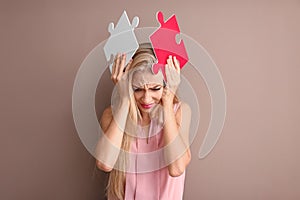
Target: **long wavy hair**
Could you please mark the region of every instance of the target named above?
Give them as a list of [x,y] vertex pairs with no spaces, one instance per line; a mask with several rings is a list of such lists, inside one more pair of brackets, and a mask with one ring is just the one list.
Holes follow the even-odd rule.
[[[123,200],[125,196],[126,170],[128,158],[126,158],[126,154],[120,153],[117,161],[114,167],[114,169],[110,172],[107,186],[106,191],[109,200]],[[135,71],[136,70],[146,70],[144,69],[153,65],[156,61],[153,50],[150,45],[140,45],[140,48],[138,49],[133,57],[133,60],[131,66],[131,70]],[[141,118],[141,114],[138,108],[135,100],[133,95],[131,95],[129,109],[129,113],[127,119],[130,118],[132,124],[138,124],[138,122]],[[131,134],[127,133],[128,128],[128,124],[127,122],[121,146],[121,152],[128,152],[130,149],[130,145],[133,138]],[[131,86],[132,76],[133,73],[131,73],[131,77],[129,74],[129,93],[134,94]],[[179,101],[175,95],[174,103]]]

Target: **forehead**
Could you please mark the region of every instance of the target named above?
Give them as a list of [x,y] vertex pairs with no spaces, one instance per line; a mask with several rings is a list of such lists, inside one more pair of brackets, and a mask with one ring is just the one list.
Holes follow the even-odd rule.
[[149,70],[139,70],[134,72],[132,78],[132,85],[139,86],[143,86],[147,84],[149,86],[162,85],[163,83],[163,76],[161,73],[161,72],[157,74],[153,74],[151,70],[151,69]]

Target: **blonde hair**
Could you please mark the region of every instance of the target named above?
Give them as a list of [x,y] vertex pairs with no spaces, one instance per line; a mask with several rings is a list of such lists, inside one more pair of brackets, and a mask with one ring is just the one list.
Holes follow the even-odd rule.
[[[127,161],[126,154],[120,153],[114,169],[110,172],[109,177],[108,183],[106,189],[107,195],[109,199],[118,200],[123,200],[125,196],[125,190],[126,176],[125,178],[126,173]],[[135,71],[136,70],[143,70],[147,67],[151,67],[156,61],[152,47],[144,47],[141,44],[139,49],[138,49],[133,57],[133,60],[131,66],[131,70]],[[140,112],[137,106],[135,99],[132,96],[130,99],[129,111],[128,115],[132,123],[137,124],[141,116]],[[121,148],[124,152],[129,152],[132,136],[125,131],[123,137]],[[129,93],[133,95],[133,91],[131,85],[129,87]],[[132,80],[132,72],[128,79],[130,84]],[[179,102],[175,95],[174,102]],[[126,127],[125,130],[129,130]],[[128,126],[128,124],[125,125]]]

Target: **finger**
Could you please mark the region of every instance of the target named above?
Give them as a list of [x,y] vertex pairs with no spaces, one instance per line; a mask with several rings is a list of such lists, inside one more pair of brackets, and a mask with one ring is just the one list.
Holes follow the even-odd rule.
[[168,65],[167,64],[165,70],[168,82],[169,90],[173,91],[171,92],[174,93],[175,93],[179,80],[179,75],[175,68],[173,68]]
[[117,77],[120,65],[120,55],[118,52],[117,57],[115,63],[115,71],[114,75],[116,75]]
[[172,57],[171,54],[167,60],[167,62],[170,67],[174,67],[173,60],[172,62]]
[[173,59],[176,71],[179,73],[180,73],[180,66],[179,59],[178,61],[175,55],[173,58]]
[[131,59],[128,63],[125,68],[125,73],[128,73],[130,71],[132,62],[133,62],[133,59]]
[[125,70],[123,76],[126,80],[128,78],[128,74],[131,68],[132,58],[126,66],[124,70]]
[[121,65],[121,69],[120,69],[123,73],[124,71],[124,70],[126,66],[125,67],[126,59],[126,54],[124,53],[122,54]]
[[112,69],[112,74],[116,73],[115,72],[116,62],[118,55],[115,55],[113,62]]
[[168,73],[170,78],[173,79],[174,77],[174,72],[177,73],[174,65],[172,59],[169,59],[170,64],[168,64]]
[[124,54],[123,53],[120,59],[120,65],[118,73],[118,79],[120,79],[122,77],[124,68],[125,67],[126,55]]
[[112,75],[112,79],[115,84],[117,81],[117,76],[119,64],[119,59],[120,55],[119,52],[116,56],[114,63],[113,71]]
[[167,86],[171,78],[169,65],[167,63],[165,66],[165,72],[167,80]]

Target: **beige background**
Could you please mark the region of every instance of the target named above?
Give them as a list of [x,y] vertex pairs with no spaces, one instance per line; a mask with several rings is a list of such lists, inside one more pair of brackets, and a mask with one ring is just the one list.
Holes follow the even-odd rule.
[[[0,53],[1,57],[0,80],[1,93],[0,116],[1,125],[0,156],[0,199],[29,199],[90,200],[103,199],[103,185],[107,175],[94,169],[94,160],[82,144],[76,132],[72,118],[71,101],[73,83],[78,69],[85,56],[98,44],[109,36],[107,26],[111,21],[116,22],[125,8],[131,20],[136,15],[140,17],[140,27],[158,25],[154,14],[161,9],[167,17],[175,12],[182,31],[203,45],[218,66],[223,77],[227,94],[227,117],[223,132],[217,145],[207,158],[199,160],[197,154],[206,130],[210,112],[209,97],[202,81],[198,79],[202,111],[201,128],[191,148],[193,156],[192,161],[187,170],[186,185],[184,199],[189,200],[263,200],[267,199],[278,200],[293,200],[300,199],[300,125],[300,108],[298,104],[300,99],[300,60],[299,56],[300,48],[300,0],[278,1],[174,1],[152,0],[72,1],[63,0],[49,1],[1,1],[0,8],[1,42]],[[97,106],[110,102],[97,96]]]

